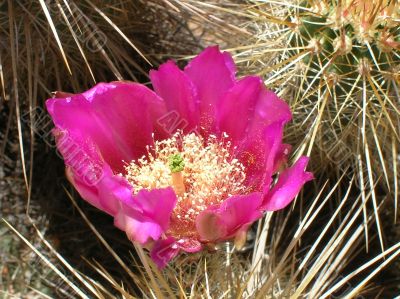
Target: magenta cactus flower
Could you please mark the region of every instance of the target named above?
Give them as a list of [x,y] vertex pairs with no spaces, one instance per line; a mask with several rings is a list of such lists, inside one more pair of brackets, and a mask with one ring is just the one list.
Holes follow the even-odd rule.
[[47,108],[55,124],[54,134],[58,148],[65,160],[67,176],[83,198],[93,205],[114,217],[116,226],[125,232],[131,241],[139,243],[149,248],[151,257],[159,267],[163,267],[180,252],[196,252],[222,241],[233,239],[240,242],[251,224],[262,216],[264,211],[274,211],[286,207],[298,194],[304,183],[312,179],[312,174],[304,170],[309,159],[303,156],[290,168],[284,169],[290,149],[289,145],[282,143],[284,125],[291,119],[291,112],[287,104],[265,88],[260,77],[251,76],[235,79],[235,66],[230,54],[219,51],[218,47],[210,47],[198,55],[181,71],[172,60],[163,64],[158,69],[149,72],[154,91],[143,85],[131,82],[101,83],[81,94],[56,93],[55,97],[46,101]]

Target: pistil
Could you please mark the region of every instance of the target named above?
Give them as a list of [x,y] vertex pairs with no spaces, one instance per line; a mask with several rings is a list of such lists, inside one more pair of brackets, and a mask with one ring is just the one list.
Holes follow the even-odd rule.
[[169,157],[169,165],[171,172],[172,182],[172,186],[176,194],[181,197],[185,194],[186,191],[183,173],[184,167],[184,162],[182,156],[179,154],[175,154]]

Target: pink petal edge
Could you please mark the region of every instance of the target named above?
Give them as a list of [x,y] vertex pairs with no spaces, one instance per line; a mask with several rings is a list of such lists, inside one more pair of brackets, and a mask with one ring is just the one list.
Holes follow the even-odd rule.
[[185,239],[177,240],[173,237],[169,237],[165,239],[161,239],[155,242],[150,252],[150,256],[152,259],[160,269],[164,268],[172,259],[176,257],[181,250],[186,252],[193,253],[200,251],[202,247],[201,243],[195,240],[189,240]]
[[222,97],[218,106],[217,117],[219,133],[227,133],[229,137],[233,142],[236,146],[243,138],[247,132],[250,123],[255,111],[254,111],[263,86],[262,80],[258,77],[252,76],[248,76],[235,83],[233,87],[226,92]]
[[252,223],[263,216],[260,209],[262,202],[262,194],[257,192],[246,195],[241,195],[233,196],[224,201],[220,206],[211,207],[199,214],[196,220],[196,224],[197,230],[202,240],[214,242],[228,239],[234,236],[242,228]]
[[281,173],[275,186],[268,192],[264,198],[263,205],[263,210],[274,211],[285,208],[298,194],[305,183],[313,179],[313,174],[305,171],[305,169],[310,158],[303,156],[291,167],[285,170]]
[[169,61],[160,65],[159,70],[150,70],[150,78],[155,91],[166,103],[167,108],[170,114],[175,117],[173,122],[167,123],[166,130],[170,132],[171,134],[178,129],[182,129],[186,133],[192,131],[198,126],[199,120],[199,102],[196,88],[188,76],[183,71],[179,69],[173,61]]
[[81,196],[90,203],[101,210],[113,216],[117,213],[119,201],[129,201],[132,197],[132,188],[124,178],[116,176],[108,165],[103,159],[96,147],[91,141],[84,138],[79,133],[70,133],[57,129],[52,130],[56,140],[57,147],[65,162],[66,166],[66,173],[69,180],[75,187]]
[[55,96],[67,96],[63,98],[54,98],[46,100],[46,105],[56,127],[69,133],[78,132],[86,139],[90,139],[96,146],[104,159],[115,172],[123,172],[123,161],[129,161],[141,157],[146,151],[146,145],[152,144],[152,136],[154,132],[157,136],[166,136],[165,132],[157,122],[160,117],[166,114],[165,102],[152,91],[143,85],[131,82],[113,82],[109,83],[100,83],[84,93],[74,95],[59,93]]
[[160,269],[163,269],[171,260],[177,256],[180,251],[180,249],[177,243],[176,242],[175,238],[171,237],[170,237],[166,239],[159,240],[154,244],[152,249],[150,252],[150,256],[151,258]]
[[164,232],[168,229],[171,215],[177,201],[175,193],[171,187],[161,189],[154,189],[150,190],[142,189],[134,196],[132,201],[128,202],[121,202],[119,211],[115,217],[114,222],[115,226],[126,232],[130,240],[142,244],[146,244],[150,239],[158,240]]
[[236,68],[232,58],[228,53],[221,52],[217,46],[207,48],[189,62],[183,71],[191,80],[196,88],[199,100],[200,118],[200,130],[204,137],[207,137],[209,133],[214,133],[216,129],[216,118],[217,108],[220,102],[222,95],[230,89],[234,85]]

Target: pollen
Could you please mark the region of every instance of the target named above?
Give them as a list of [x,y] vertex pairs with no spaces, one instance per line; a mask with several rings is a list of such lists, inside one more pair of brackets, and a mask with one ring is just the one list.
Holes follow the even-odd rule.
[[221,139],[211,134],[206,140],[194,133],[185,135],[178,132],[168,139],[154,142],[154,146],[148,147],[146,155],[137,160],[125,166],[125,176],[136,192],[142,189],[148,189],[172,187],[178,197],[178,201],[173,213],[171,227],[174,234],[191,236],[195,230],[195,219],[197,215],[208,207],[222,202],[230,196],[246,193],[246,187],[244,183],[246,178],[244,165],[237,159],[233,157],[234,148],[229,140],[226,133]]

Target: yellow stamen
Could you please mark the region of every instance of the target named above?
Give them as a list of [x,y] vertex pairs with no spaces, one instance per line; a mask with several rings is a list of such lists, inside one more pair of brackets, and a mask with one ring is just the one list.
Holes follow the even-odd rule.
[[211,205],[220,203],[230,196],[238,194],[245,194],[248,190],[244,184],[245,176],[245,168],[238,160],[232,157],[233,148],[226,134],[220,139],[213,135],[209,136],[207,141],[193,133],[186,135],[179,132],[168,139],[154,142],[154,147],[148,148],[148,154],[137,160],[132,162],[125,167],[126,172],[125,176],[132,185],[135,192],[144,189],[163,188],[172,186],[179,199],[174,211],[173,222],[172,226],[178,222],[182,225],[182,231],[187,230],[189,225],[197,215]]

